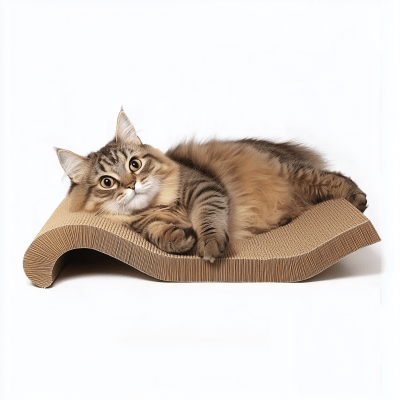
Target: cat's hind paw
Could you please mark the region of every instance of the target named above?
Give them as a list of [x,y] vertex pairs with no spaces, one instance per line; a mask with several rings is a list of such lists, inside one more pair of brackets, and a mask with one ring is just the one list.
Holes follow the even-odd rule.
[[354,195],[353,195],[350,201],[357,209],[363,213],[366,209],[368,207],[367,204],[366,194],[364,193],[358,193]]

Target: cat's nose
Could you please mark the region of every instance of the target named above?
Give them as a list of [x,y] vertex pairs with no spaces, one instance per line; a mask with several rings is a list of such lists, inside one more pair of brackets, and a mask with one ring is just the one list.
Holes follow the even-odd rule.
[[132,182],[127,185],[126,186],[127,189],[134,189],[135,187],[135,182]]

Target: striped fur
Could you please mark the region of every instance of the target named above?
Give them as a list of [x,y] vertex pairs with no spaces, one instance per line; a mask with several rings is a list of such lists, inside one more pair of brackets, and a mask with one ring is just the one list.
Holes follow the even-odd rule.
[[294,143],[276,143],[254,139],[231,141],[212,140],[204,143],[184,142],[164,154],[151,146],[142,144],[125,113],[120,111],[115,138],[100,150],[83,157],[63,149],[56,149],[60,162],[71,181],[70,194],[72,209],[76,211],[81,210],[107,216],[115,221],[127,224],[165,252],[182,254],[190,251],[210,261],[222,256],[228,243],[233,242],[270,230],[287,223],[317,203],[334,198],[345,198],[363,212],[366,207],[366,196],[351,179],[337,172],[332,172],[324,169],[324,162],[318,154],[307,148]]

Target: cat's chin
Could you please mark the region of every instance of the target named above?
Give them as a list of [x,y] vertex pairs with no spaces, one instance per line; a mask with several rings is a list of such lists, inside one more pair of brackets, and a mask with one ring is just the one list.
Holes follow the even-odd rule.
[[141,193],[137,193],[137,192],[131,194],[129,199],[125,200],[125,202],[122,213],[126,215],[129,215],[133,213],[141,210],[149,206],[151,202],[152,198],[152,197],[147,194]]
[[124,210],[124,214],[128,215],[146,208],[148,207],[158,193],[159,191],[159,182],[155,179],[153,179],[144,185],[139,182],[136,183],[134,191],[130,193],[129,197],[125,198]]

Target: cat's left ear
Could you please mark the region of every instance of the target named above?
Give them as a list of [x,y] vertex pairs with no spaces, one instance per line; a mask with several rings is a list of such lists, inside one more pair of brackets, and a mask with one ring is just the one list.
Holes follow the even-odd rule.
[[115,139],[117,143],[123,143],[129,145],[139,146],[143,144],[142,143],[136,133],[135,129],[133,125],[126,115],[122,108],[118,116],[117,127],[116,132]]

